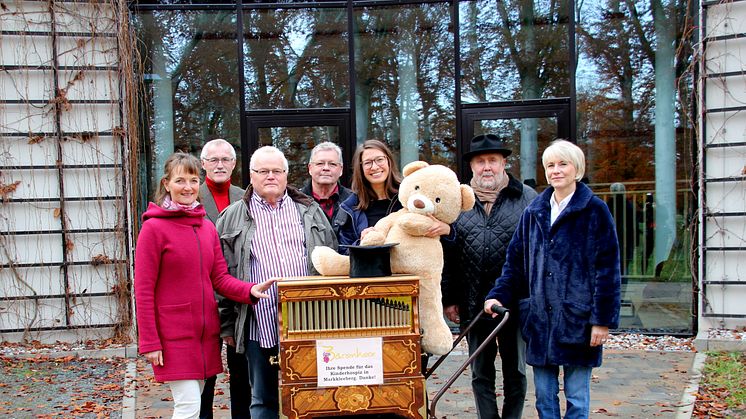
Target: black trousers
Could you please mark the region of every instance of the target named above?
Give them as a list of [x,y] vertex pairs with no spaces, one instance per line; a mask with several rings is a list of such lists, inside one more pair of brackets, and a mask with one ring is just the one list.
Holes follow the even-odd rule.
[[[494,339],[472,362],[472,385],[479,419],[499,419],[501,416],[498,411],[496,392],[496,372],[495,361],[499,350],[501,360],[504,398],[502,411],[502,418],[513,419],[521,419],[527,387],[525,356],[525,343],[520,335],[518,327],[518,319],[511,318],[498,333],[496,341]],[[495,319],[485,319],[479,321],[470,331],[467,337],[470,356],[496,327],[498,323]]]
[[[229,375],[229,385],[231,416],[234,419],[250,419],[251,389],[248,376],[248,363],[244,355],[236,353],[235,347],[227,346],[227,360]],[[211,377],[205,381],[205,385],[201,396],[200,419],[213,419],[213,410],[214,390],[217,377]]]

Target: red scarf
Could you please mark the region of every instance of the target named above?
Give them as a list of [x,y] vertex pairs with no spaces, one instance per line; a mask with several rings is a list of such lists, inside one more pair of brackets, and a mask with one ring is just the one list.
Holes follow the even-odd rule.
[[230,182],[226,182],[219,184],[215,183],[210,179],[206,177],[206,182],[208,189],[211,193],[216,205],[218,212],[220,212],[230,204],[229,192],[231,184]]

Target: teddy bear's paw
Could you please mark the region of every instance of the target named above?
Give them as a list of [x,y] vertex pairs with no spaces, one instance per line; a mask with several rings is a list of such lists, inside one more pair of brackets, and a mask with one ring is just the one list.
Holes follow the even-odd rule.
[[422,347],[425,352],[430,353],[434,355],[444,355],[450,351],[452,347],[453,341],[452,335],[447,339],[430,339],[424,338],[422,343]]
[[339,254],[331,248],[324,246],[317,246],[312,252],[311,257],[314,268],[322,275],[327,276],[339,276],[348,275],[350,271],[349,257]]
[[385,241],[385,237],[384,234],[376,230],[369,230],[361,241],[360,244],[364,246],[374,246],[383,245]]
[[422,333],[423,337],[422,342],[423,349],[427,352],[436,355],[443,355],[450,351],[453,345],[453,334],[443,319],[442,321],[437,321],[433,324],[429,324],[426,328],[423,328]]

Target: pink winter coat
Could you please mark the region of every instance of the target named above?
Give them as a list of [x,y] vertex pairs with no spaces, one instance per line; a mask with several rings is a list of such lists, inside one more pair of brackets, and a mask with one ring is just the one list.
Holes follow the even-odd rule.
[[253,303],[257,301],[250,295],[252,284],[243,282],[229,275],[214,225],[205,218],[205,211],[201,206],[192,211],[166,210],[150,202],[148,209],[143,215],[143,223],[137,242],[135,260],[135,298],[139,339],[139,353],[163,350],[164,366],[153,366],[155,378],[160,382],[190,379],[206,379],[223,371],[220,353],[220,325],[217,305],[213,290],[230,299],[242,303]]

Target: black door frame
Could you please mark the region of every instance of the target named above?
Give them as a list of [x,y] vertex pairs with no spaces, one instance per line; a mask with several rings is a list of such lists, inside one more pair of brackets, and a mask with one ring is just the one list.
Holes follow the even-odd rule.
[[[481,120],[539,118],[556,118],[557,124],[557,138],[567,139],[572,142],[576,142],[576,135],[571,123],[573,115],[571,101],[568,97],[558,99],[534,100],[470,104],[462,105],[460,119],[461,128],[458,149],[459,162],[461,162],[463,154],[469,150],[470,142],[474,135],[474,122]],[[468,163],[459,165],[461,179],[470,179],[471,173]]]
[[[245,111],[244,118],[247,127],[242,149],[242,180],[245,186],[249,184],[249,163],[251,154],[259,147],[258,129],[262,128],[281,127],[326,126],[338,126],[340,136],[338,145],[342,148],[343,156],[343,162],[350,162],[354,146],[351,142],[351,135],[350,112],[348,108],[325,108],[323,109],[297,109],[275,110],[263,110]],[[346,164],[342,179],[347,179],[349,169]]]

